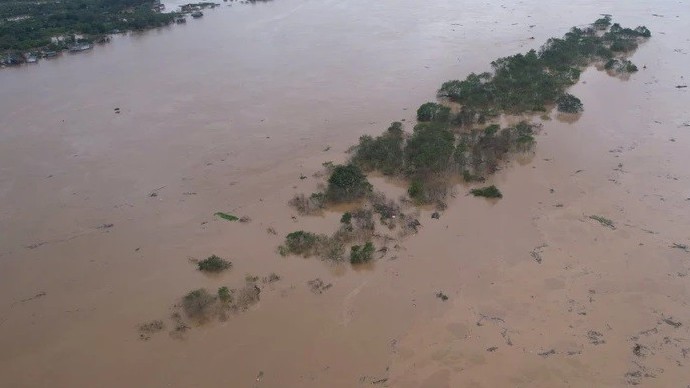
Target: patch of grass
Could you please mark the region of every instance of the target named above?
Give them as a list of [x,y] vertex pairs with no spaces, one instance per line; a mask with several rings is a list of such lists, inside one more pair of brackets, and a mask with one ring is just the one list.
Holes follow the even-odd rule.
[[503,196],[499,189],[496,186],[492,185],[486,187],[473,189],[469,192],[476,197],[495,198],[502,198]]
[[363,246],[355,245],[351,247],[350,260],[351,264],[359,264],[364,263],[369,261],[373,258],[373,254],[375,250],[374,244],[370,242],[366,242]]
[[592,215],[588,218],[598,221],[602,226],[608,227],[612,229],[616,229],[613,221],[609,219],[602,216],[596,215]]
[[228,221],[238,221],[239,219],[240,218],[233,215],[221,212],[217,212],[213,214],[219,217]]
[[232,263],[215,255],[213,255],[203,260],[198,262],[198,268],[200,271],[211,272],[219,272],[223,271],[232,267]]

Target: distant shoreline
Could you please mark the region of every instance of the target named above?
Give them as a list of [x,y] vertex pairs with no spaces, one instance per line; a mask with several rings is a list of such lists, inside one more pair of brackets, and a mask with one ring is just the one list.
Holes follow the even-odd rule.
[[[202,9],[220,7],[220,3],[206,2],[182,4],[179,11],[165,12],[165,5],[158,0],[90,0],[78,1],[72,0],[31,3],[20,0],[13,0],[0,5],[0,14],[5,15],[0,21],[0,68],[13,67],[36,63],[41,59],[55,58],[65,52],[78,53],[91,50],[95,45],[109,43],[112,35],[135,31],[145,31],[173,24],[185,24],[187,14],[197,19],[203,16]],[[231,2],[235,0],[222,0]]]

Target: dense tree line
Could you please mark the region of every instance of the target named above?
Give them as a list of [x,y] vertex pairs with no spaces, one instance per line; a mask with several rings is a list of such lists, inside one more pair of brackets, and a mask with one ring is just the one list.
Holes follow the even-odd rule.
[[161,26],[171,23],[178,14],[172,13],[160,13],[155,7],[156,3],[152,0],[71,0],[53,1],[10,0],[0,2],[0,52],[33,50],[45,48],[58,50],[65,48],[64,44],[51,42],[52,37],[63,36],[72,37],[76,34],[83,36],[88,41],[116,31],[139,30]]

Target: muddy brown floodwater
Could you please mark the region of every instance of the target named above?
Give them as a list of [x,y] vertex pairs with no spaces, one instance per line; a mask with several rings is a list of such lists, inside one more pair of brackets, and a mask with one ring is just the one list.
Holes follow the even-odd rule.
[[[677,87],[690,83],[689,2],[608,1],[507,2],[335,1],[277,0],[270,3],[216,8],[188,24],[113,39],[112,43],[87,52],[0,72],[0,387],[353,387],[626,386],[686,387],[690,382],[690,253],[677,247],[690,244],[690,89]],[[490,60],[534,48],[574,26],[591,22],[605,12],[625,26],[647,25],[654,35],[632,57],[641,70],[625,82],[589,68],[573,91],[585,103],[585,114],[576,122],[545,121],[534,155],[510,163],[491,179],[505,194],[496,204],[468,196],[463,185],[438,221],[422,209],[420,233],[406,239],[398,250],[364,269],[276,254],[283,235],[297,229],[335,231],[340,214],[332,211],[321,217],[297,217],[285,203],[297,192],[313,192],[322,161],[345,161],[345,150],[363,134],[377,134],[397,119],[411,123],[417,105],[432,99],[441,82],[488,69]],[[247,274],[266,276],[275,271],[282,280],[261,286],[261,301],[246,312],[170,337],[172,305],[195,288],[241,287]],[[189,261],[213,254],[232,259],[234,267],[224,275],[205,276]],[[166,329],[144,341],[139,338],[138,325],[161,319]],[[251,217],[251,223],[232,223],[212,217],[217,210]],[[376,177],[376,187],[394,195],[405,189]],[[314,293],[306,283],[317,277],[333,286]],[[591,215],[612,219],[615,229],[600,225]]]

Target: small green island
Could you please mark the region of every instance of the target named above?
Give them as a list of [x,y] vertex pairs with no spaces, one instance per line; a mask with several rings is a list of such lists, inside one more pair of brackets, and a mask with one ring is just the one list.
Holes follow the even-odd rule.
[[158,0],[50,0],[43,1],[23,0],[8,0],[0,2],[0,66],[12,66],[36,62],[41,58],[57,57],[62,51],[79,52],[90,50],[94,44],[108,42],[111,34],[123,33],[129,31],[141,31],[164,26],[174,23],[186,23],[186,14],[196,17],[202,16],[201,9],[213,8],[221,4],[208,2],[185,4],[179,12],[164,12],[165,6]]
[[[347,246],[351,248],[350,262],[357,264],[370,260],[377,251],[370,240],[382,237],[375,229],[374,214],[388,230],[397,229],[399,238],[416,231],[420,224],[413,211],[402,211],[404,206],[376,191],[367,179],[366,173],[375,172],[408,183],[407,198],[400,199],[414,205],[433,206],[440,212],[447,207],[446,200],[458,182],[482,183],[502,165],[511,155],[530,151],[535,143],[535,135],[541,124],[530,118],[555,109],[559,115],[579,116],[584,108],[582,101],[566,91],[577,83],[583,70],[590,66],[624,78],[639,69],[626,58],[652,34],[646,27],[626,28],[612,22],[611,15],[606,15],[584,28],[574,27],[562,38],[551,38],[539,49],[491,61],[491,71],[478,74],[472,73],[463,80],[451,80],[443,83],[437,93],[438,101],[424,103],[417,109],[416,122],[411,133],[405,131],[401,122],[393,122],[380,136],[363,135],[351,150],[351,156],[345,165],[335,165],[331,162],[324,163],[328,176],[325,190],[308,195],[298,194],[288,202],[301,215],[316,214],[331,204],[356,203],[359,209],[344,214],[339,229],[331,236],[301,230],[288,234],[279,251],[282,255],[316,256],[326,259],[344,259]],[[504,194],[494,185],[473,188],[466,194],[498,201]],[[516,124],[500,125],[508,121]],[[439,218],[437,211],[431,218]]]

